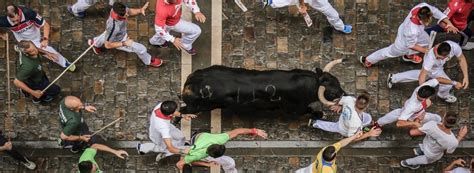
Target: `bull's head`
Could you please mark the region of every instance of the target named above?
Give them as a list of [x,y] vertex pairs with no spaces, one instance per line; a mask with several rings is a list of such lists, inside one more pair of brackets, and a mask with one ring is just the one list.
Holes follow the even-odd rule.
[[345,93],[340,84],[337,78],[328,72],[332,69],[332,67],[335,65],[343,62],[343,59],[338,59],[333,61],[332,61],[325,66],[319,78],[319,82],[320,84],[318,90],[318,97],[321,103],[326,106],[331,106],[336,104],[334,100],[341,98]]

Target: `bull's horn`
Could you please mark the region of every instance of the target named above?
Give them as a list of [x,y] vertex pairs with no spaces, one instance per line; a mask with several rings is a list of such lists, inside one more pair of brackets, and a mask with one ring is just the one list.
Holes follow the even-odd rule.
[[325,98],[324,93],[325,91],[325,87],[324,86],[320,86],[318,89],[318,97],[320,101],[323,105],[328,106],[328,107],[331,106],[335,105],[336,103],[329,101]]
[[325,72],[329,72],[333,67],[335,65],[343,62],[345,60],[342,58],[340,59],[334,60],[330,62],[324,67],[323,71]]

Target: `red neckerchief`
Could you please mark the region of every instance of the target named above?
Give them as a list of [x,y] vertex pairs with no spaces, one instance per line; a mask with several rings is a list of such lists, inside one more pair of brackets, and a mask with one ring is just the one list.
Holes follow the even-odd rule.
[[110,15],[113,19],[118,20],[126,20],[126,18],[117,14],[117,13],[112,10],[111,11]]
[[160,109],[157,109],[154,111],[156,116],[159,118],[161,118],[167,120],[171,120],[171,116],[167,116],[162,113]]
[[421,25],[422,24],[420,20],[417,15],[418,15],[418,13],[420,9],[421,8],[417,8],[412,11],[412,15],[410,19],[411,21],[412,22],[417,25]]
[[427,106],[427,99],[423,100],[421,104],[422,104],[423,109],[426,110]]

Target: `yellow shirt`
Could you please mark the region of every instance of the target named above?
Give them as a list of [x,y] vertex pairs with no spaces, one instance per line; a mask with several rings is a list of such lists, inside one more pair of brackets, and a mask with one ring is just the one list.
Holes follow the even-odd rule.
[[[336,173],[337,169],[336,160],[336,158],[330,162],[324,161],[327,164],[323,165],[322,155],[323,151],[328,147],[325,147],[318,153],[314,162],[314,167],[312,168],[312,172],[315,173]],[[335,151],[336,153],[340,150],[341,146],[341,145],[339,142],[332,145],[330,145],[335,147]],[[328,164],[332,165],[330,166],[326,165]]]

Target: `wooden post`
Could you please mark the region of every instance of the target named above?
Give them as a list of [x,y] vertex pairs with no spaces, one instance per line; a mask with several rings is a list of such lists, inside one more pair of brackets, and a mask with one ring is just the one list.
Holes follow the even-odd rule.
[[[183,50],[182,49],[181,58],[181,90],[183,89],[185,81],[186,81],[188,75],[191,74],[192,70],[192,59],[191,55],[190,55]],[[191,134],[191,121],[189,121],[182,119],[181,122],[181,130],[185,136],[186,140],[190,140]],[[192,21],[192,15],[190,9],[183,5],[182,17],[183,19],[188,21]]]
[[[211,65],[220,65],[222,62],[222,6],[222,0],[212,0],[212,5],[211,26],[212,30],[211,41]],[[221,133],[221,109],[216,109],[211,111],[211,133]],[[211,173],[220,173],[220,166],[211,166]]]

